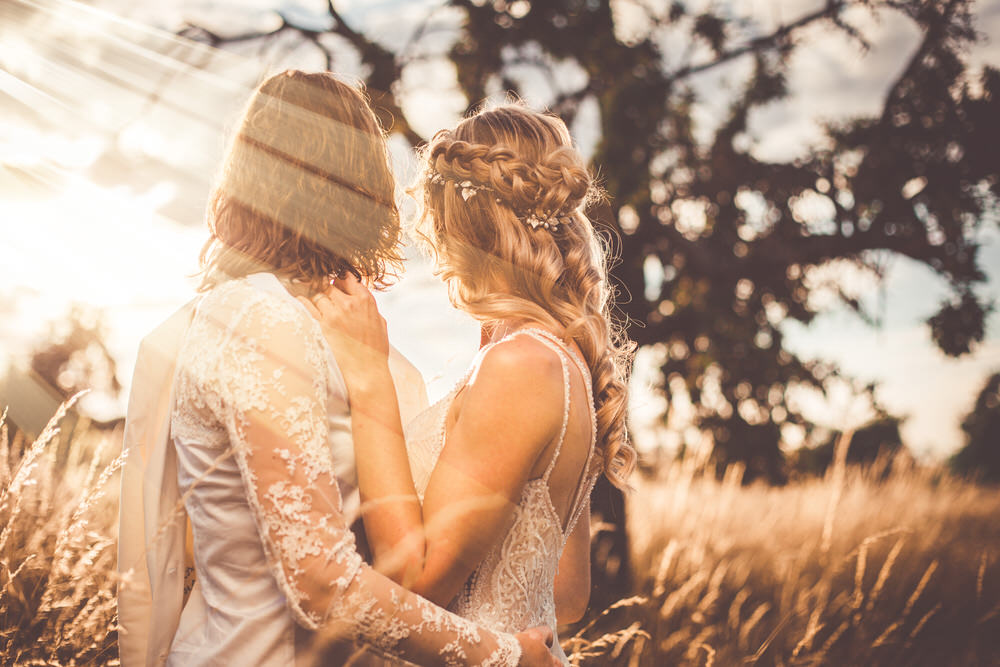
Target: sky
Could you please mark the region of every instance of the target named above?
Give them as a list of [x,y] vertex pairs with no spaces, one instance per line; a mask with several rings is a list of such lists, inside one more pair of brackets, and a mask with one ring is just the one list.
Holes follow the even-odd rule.
[[[109,344],[126,386],[140,337],[192,295],[198,252],[206,236],[200,219],[208,185],[223,152],[225,135],[262,68],[286,65],[288,60],[262,65],[258,51],[225,54],[174,40],[166,34],[191,20],[221,30],[274,26],[273,2],[134,2],[98,0],[95,12],[62,0],[24,0],[0,6],[0,205],[0,235],[6,245],[0,279],[0,365],[23,363],[29,349],[75,301],[100,308],[108,322]],[[832,306],[807,327],[790,321],[784,328],[789,348],[803,356],[837,362],[848,375],[881,383],[877,395],[890,411],[906,416],[903,438],[919,456],[942,458],[962,444],[958,424],[989,374],[1000,369],[1000,315],[990,316],[987,339],[970,356],[949,360],[932,345],[925,321],[946,294],[944,283],[924,267],[903,258],[891,258],[887,280],[880,288],[863,279],[851,281],[861,298],[883,313],[883,325],[875,330],[841,307]],[[790,99],[755,113],[750,130],[758,155],[789,160],[819,140],[819,122],[874,112],[918,35],[904,19],[860,13],[851,17],[874,44],[866,55],[843,38],[815,31],[790,64]],[[351,25],[389,46],[404,44],[423,15],[435,10],[433,28],[416,46],[421,58],[406,69],[400,90],[408,120],[425,137],[458,119],[466,103],[455,85],[453,68],[439,57],[452,41],[459,14],[432,1],[357,0],[336,4]],[[432,398],[444,394],[477,350],[478,332],[475,322],[449,308],[446,295],[427,262],[414,253],[401,283],[379,298],[394,342],[424,372]],[[641,362],[636,374],[633,409],[639,447],[699,439],[696,431],[666,436],[652,429],[663,404],[648,388],[652,378]],[[697,110],[700,131],[707,137],[749,64],[739,60],[696,81],[706,101]],[[736,15],[752,16],[760,30],[795,17],[818,4],[804,0],[713,3]],[[849,396],[835,394],[826,402],[805,395],[800,399],[809,416],[832,427],[854,426],[868,416]],[[972,64],[1000,63],[1000,0],[983,1],[978,4],[978,29],[994,38],[971,52]],[[983,231],[982,265],[990,277],[982,292],[1000,301],[1000,233]],[[628,1],[615,5],[622,38],[642,36],[649,25]],[[589,154],[596,140],[595,107],[583,109],[572,129],[582,151]],[[279,6],[298,21],[322,27],[324,2],[287,2]],[[543,105],[554,93],[538,75],[524,71],[529,101]],[[126,175],[102,157],[110,141],[140,166]],[[349,76],[361,76],[361,65],[350,51],[339,48],[336,69]],[[392,148],[398,172],[404,182],[414,167],[406,149],[397,141]],[[317,54],[304,48],[289,57],[303,68],[320,67]],[[94,401],[91,409],[113,416],[123,404]],[[566,86],[578,81],[581,73],[568,64],[559,72]],[[683,56],[666,49],[668,59]]]

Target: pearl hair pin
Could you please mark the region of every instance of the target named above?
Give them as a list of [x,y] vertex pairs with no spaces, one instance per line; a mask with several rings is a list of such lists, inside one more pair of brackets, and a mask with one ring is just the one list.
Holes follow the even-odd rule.
[[[447,179],[438,172],[433,171],[428,179],[430,183],[443,186],[449,184],[459,191],[464,201],[468,202],[472,197],[479,193],[492,191],[490,187],[476,184],[469,180],[458,181]],[[535,211],[527,214],[517,214],[520,220],[534,229],[541,227],[549,231],[556,231],[561,223],[568,223],[572,218],[568,215],[560,215],[547,212],[544,216],[539,216]],[[494,196],[495,203],[501,204],[505,202],[498,196]]]

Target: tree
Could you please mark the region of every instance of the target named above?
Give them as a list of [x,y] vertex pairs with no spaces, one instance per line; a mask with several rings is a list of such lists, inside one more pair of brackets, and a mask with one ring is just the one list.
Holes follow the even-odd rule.
[[[106,331],[101,312],[76,304],[61,318],[52,323],[46,336],[30,351],[27,369],[11,363],[0,375],[0,412],[9,408],[8,423],[12,427],[11,442],[15,441],[19,432],[30,438],[37,436],[63,402],[83,390],[89,390],[107,401],[116,400],[122,388],[117,376],[116,363],[105,343]],[[106,421],[94,417],[88,407],[87,396],[69,411],[60,424],[62,431],[58,437],[57,456],[61,461],[67,456],[71,433],[81,414],[88,416],[88,423],[99,428],[113,428],[123,421],[119,418]]]
[[[713,435],[717,464],[746,463],[746,478],[784,479],[780,432],[787,423],[811,427],[787,400],[789,386],[824,387],[837,368],[800,359],[785,347],[780,324],[790,318],[808,324],[817,313],[810,300],[810,271],[833,261],[847,262],[882,277],[881,254],[900,254],[924,264],[948,281],[952,295],[928,322],[936,343],[949,355],[962,355],[983,338],[985,315],[990,306],[972,288],[985,278],[977,260],[977,233],[1000,194],[1000,125],[1000,71],[989,67],[975,80],[963,57],[975,39],[971,0],[832,0],[770,31],[760,31],[721,8],[692,12],[686,3],[596,0],[453,0],[448,4],[465,14],[448,54],[470,109],[491,93],[526,90],[526,69],[547,78],[553,91],[552,110],[571,123],[585,105],[597,108],[599,140],[593,159],[609,197],[590,213],[609,233],[620,261],[613,272],[628,333],[638,344],[662,349],[662,389],[670,404],[680,391],[692,400],[698,424]],[[748,128],[750,113],[786,97],[789,57],[803,47],[804,29],[818,26],[848,35],[861,51],[869,47],[864,34],[848,21],[852,11],[891,12],[907,17],[922,34],[915,52],[901,55],[902,72],[888,89],[879,115],[827,125],[825,141],[799,160],[780,162],[757,157]],[[228,35],[189,25],[182,33],[219,46],[296,35],[325,55],[327,66],[337,68],[326,34],[353,46],[368,70],[373,100],[392,121],[388,126],[414,144],[419,141],[393,92],[431,21],[431,15],[397,53],[349,26],[330,1],[323,29],[302,25],[278,11],[278,27],[263,33]],[[701,75],[741,59],[753,64],[720,125],[701,140],[693,111],[702,95],[695,84]],[[624,37],[615,24],[623,5],[644,14],[648,30]],[[622,516],[609,508],[621,499],[602,486],[594,494],[597,513],[620,527]],[[679,60],[666,52],[665,32],[692,45]],[[577,86],[566,89],[559,74],[568,64],[583,73]],[[862,317],[874,317],[838,283],[839,296]]]
[[995,373],[988,379],[976,400],[974,407],[961,424],[967,438],[967,444],[953,456],[949,462],[953,470],[960,474],[973,476],[992,483],[1000,483],[1000,373]]
[[91,390],[117,396],[122,387],[116,373],[116,364],[104,341],[106,337],[106,328],[100,313],[79,305],[74,305],[64,320],[52,325],[48,337],[31,352],[30,369],[64,400],[83,390]]

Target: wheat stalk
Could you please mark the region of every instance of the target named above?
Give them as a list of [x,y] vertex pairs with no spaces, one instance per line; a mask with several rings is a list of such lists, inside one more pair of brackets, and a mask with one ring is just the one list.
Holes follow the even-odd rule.
[[925,571],[916,588],[908,599],[906,604],[902,613],[903,618],[908,617],[912,609],[923,592],[931,577],[938,567],[938,561],[934,559]]
[[880,570],[866,606],[866,610],[870,612],[874,607],[890,574],[893,566],[898,558],[904,544],[905,538],[900,538],[893,546],[887,556]]
[[978,603],[981,600],[986,567],[988,559],[987,551],[985,549],[981,555],[979,567],[977,571],[976,582],[976,599]]

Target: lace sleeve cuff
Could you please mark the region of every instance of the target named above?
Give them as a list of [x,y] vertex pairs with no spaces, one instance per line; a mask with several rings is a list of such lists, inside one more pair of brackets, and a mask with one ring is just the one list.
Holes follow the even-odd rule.
[[482,663],[482,667],[516,667],[519,663],[521,655],[521,645],[513,635],[497,633],[496,637],[498,645],[495,651]]

